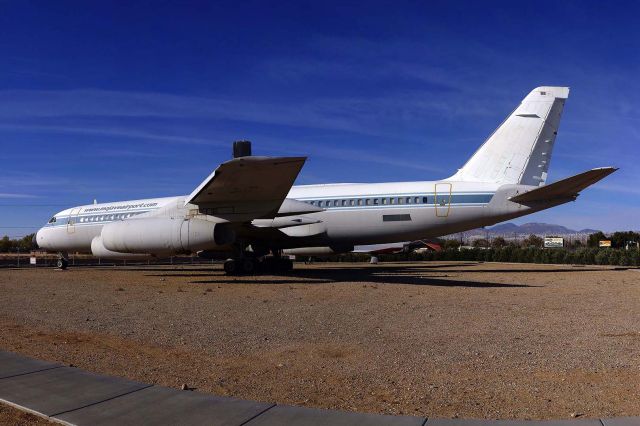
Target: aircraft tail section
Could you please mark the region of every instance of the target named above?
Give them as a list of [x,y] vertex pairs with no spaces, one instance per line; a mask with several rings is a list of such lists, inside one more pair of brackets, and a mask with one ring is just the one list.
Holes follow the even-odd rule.
[[457,173],[449,179],[453,180],[477,182],[491,182],[503,184],[516,184],[541,186],[545,184],[552,153],[564,105],[569,93],[569,87],[538,87],[529,93],[520,104],[492,134]]

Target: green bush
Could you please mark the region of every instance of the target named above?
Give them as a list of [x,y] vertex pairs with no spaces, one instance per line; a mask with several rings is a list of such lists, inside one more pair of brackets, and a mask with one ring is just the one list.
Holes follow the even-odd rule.
[[620,250],[616,250],[608,249],[609,253],[608,262],[607,264],[612,265],[619,265],[620,263],[619,264],[621,257],[621,252]]
[[595,264],[602,265],[608,265],[609,263],[609,253],[610,249],[601,249],[595,256]]
[[[534,247],[517,247],[508,245],[503,247],[486,249],[478,248],[460,250],[456,249],[446,249],[438,252],[428,251],[419,253],[413,252],[409,253],[383,254],[377,257],[383,262],[396,261],[484,261],[530,263],[559,264],[570,264],[640,266],[640,252],[636,250],[629,250],[610,248],[593,248],[581,247],[574,250],[566,249],[546,249]],[[333,256],[317,260],[321,261],[369,262],[370,255],[349,253],[339,256]]]

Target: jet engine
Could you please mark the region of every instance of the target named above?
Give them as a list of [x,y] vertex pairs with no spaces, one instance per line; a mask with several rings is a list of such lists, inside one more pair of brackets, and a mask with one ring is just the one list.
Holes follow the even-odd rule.
[[231,244],[235,241],[235,233],[225,224],[217,224],[202,219],[146,218],[141,218],[110,223],[104,226],[101,233],[102,243],[106,249],[115,252],[132,253],[172,254],[193,252],[210,248]]
[[101,235],[92,239],[91,246],[91,251],[93,256],[104,259],[118,259],[122,260],[131,259],[143,259],[152,257],[152,254],[140,253],[123,253],[111,251],[105,248],[103,244]]
[[330,247],[327,246],[323,247],[305,247],[285,249],[283,251],[283,255],[310,256],[329,256],[337,254],[346,253],[351,251],[355,248],[353,246],[345,247],[347,246],[339,247]]

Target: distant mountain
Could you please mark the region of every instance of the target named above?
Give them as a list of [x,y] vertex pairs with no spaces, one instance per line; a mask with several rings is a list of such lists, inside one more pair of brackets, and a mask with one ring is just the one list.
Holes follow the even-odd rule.
[[[464,236],[468,237],[479,236],[491,236],[489,237],[502,236],[507,237],[516,235],[520,236],[533,234],[541,236],[562,235],[576,235],[574,234],[585,235],[595,233],[600,231],[592,229],[574,230],[561,225],[542,223],[526,223],[522,225],[517,225],[508,221],[508,223],[499,224],[489,228],[482,229],[480,228],[464,232]],[[458,236],[461,234],[454,234]]]
[[577,232],[581,234],[594,234],[592,233],[602,232],[599,230],[591,229],[589,228],[585,228],[585,229],[578,231]]
[[499,225],[490,228],[490,231],[494,233],[502,233],[505,231],[513,233],[514,232],[522,234],[574,234],[576,231],[560,225],[541,223],[527,223],[519,226],[512,224],[509,225],[515,225],[512,227],[510,226],[503,230]]
[[508,222],[508,223],[499,224],[487,229],[491,231],[492,232],[517,232],[521,229],[520,228],[519,226],[513,223]]

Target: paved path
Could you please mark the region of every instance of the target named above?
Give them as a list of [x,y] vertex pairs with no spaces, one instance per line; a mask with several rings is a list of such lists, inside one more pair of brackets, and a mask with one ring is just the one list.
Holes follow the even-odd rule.
[[0,401],[64,424],[81,425],[141,425],[145,424],[162,425],[179,425],[200,424],[227,426],[274,426],[278,425],[307,426],[387,425],[392,426],[464,426],[519,425],[621,426],[640,425],[640,418],[594,419],[584,419],[549,421],[505,421],[450,419],[429,419],[422,417],[379,415],[288,406],[226,398],[190,391],[184,391],[90,373],[79,369],[33,359],[9,352],[0,351]]

